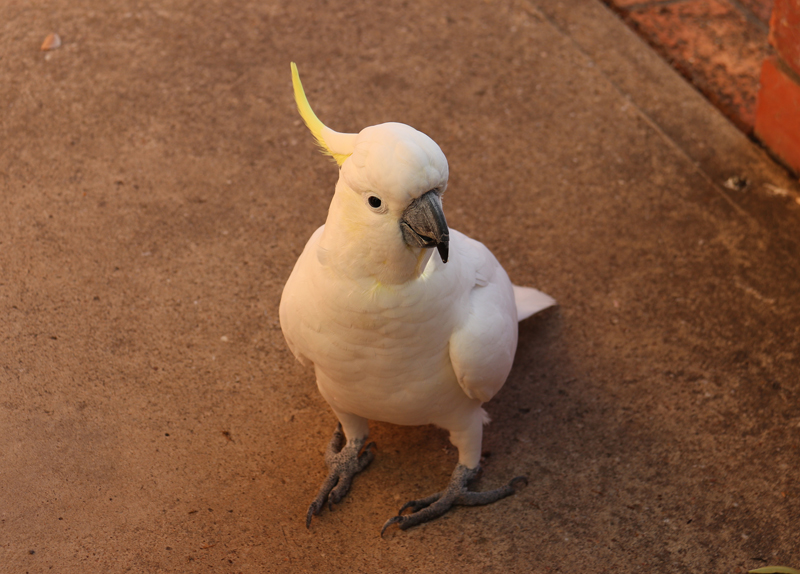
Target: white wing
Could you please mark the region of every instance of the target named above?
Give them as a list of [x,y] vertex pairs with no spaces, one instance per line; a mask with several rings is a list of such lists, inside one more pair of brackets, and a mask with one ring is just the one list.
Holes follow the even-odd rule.
[[309,346],[304,339],[304,330],[301,324],[303,315],[297,312],[297,308],[306,305],[309,300],[314,302],[314,294],[309,292],[312,286],[307,279],[309,275],[308,268],[313,265],[320,238],[324,229],[324,225],[316,230],[309,239],[284,287],[279,308],[279,316],[281,328],[290,351],[301,364],[308,365],[311,360],[301,351]]
[[451,335],[449,352],[452,365],[460,386],[468,397],[486,402],[491,399],[503,385],[511,369],[517,344],[517,312],[512,285],[506,273],[489,250],[480,243],[451,230],[453,237],[452,248],[458,249],[458,256],[465,258],[464,265],[474,269],[474,284],[468,299],[469,308],[462,316],[463,322]]

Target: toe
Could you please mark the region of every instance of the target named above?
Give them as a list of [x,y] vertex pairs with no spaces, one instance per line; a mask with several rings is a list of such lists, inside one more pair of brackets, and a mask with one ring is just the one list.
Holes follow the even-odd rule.
[[403,514],[404,511],[410,508],[413,514],[429,506],[441,498],[444,492],[438,492],[422,499],[409,501],[401,508],[398,514]]
[[328,496],[328,500],[329,510],[332,510],[334,504],[338,504],[348,492],[352,482],[353,475],[341,475],[338,483]]
[[384,529],[391,524],[397,523],[401,530],[405,530],[414,526],[433,520],[442,516],[450,510],[455,502],[452,496],[446,494],[431,502],[434,495],[420,501],[413,501],[411,502],[424,503],[425,505],[412,513],[395,517],[386,523]]
[[356,472],[359,472],[363,470],[371,463],[374,458],[375,454],[374,450],[375,448],[375,442],[371,442],[367,444],[362,453],[358,456],[357,463],[357,468]]
[[526,476],[518,476],[509,481],[509,485],[515,492],[519,489],[524,487],[528,485],[528,480]]

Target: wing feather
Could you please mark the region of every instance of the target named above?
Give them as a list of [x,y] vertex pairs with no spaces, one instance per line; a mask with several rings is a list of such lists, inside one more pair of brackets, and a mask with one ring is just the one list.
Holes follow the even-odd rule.
[[511,369],[517,344],[517,313],[512,285],[506,273],[493,255],[484,245],[462,235],[463,240],[459,242],[468,272],[471,265],[473,286],[469,294],[469,308],[458,328],[452,334],[450,340],[450,359],[460,386],[468,397],[486,402],[491,399],[503,385]]

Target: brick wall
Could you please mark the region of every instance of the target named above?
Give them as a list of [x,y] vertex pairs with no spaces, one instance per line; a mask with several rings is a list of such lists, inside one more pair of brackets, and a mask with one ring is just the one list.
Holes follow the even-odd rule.
[[800,174],[800,0],[775,0],[770,23],[769,40],[776,52],[764,61],[761,72],[760,81],[761,86],[757,99],[755,124],[754,129],[756,136],[796,173]]

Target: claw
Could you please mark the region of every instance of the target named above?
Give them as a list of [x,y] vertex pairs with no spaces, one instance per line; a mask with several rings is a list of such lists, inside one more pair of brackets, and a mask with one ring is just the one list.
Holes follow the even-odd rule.
[[[405,518],[406,517],[398,515],[393,517],[386,521],[381,530],[380,535],[382,539],[384,533],[388,527],[394,524],[402,524]],[[402,525],[401,528],[402,530]]]
[[320,510],[317,506],[316,499],[310,506],[307,513],[306,522],[306,526],[309,530],[312,521],[312,517],[319,514]]

